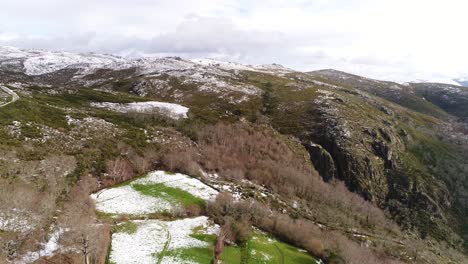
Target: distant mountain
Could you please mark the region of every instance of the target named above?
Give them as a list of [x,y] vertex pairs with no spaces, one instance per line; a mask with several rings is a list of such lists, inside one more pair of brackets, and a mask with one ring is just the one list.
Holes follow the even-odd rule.
[[439,107],[448,113],[462,120],[468,121],[468,87],[465,87],[453,85],[436,83],[415,83],[410,85],[416,94],[428,101]]
[[461,78],[453,80],[455,81],[461,85],[467,87],[468,87],[468,79],[466,78]]

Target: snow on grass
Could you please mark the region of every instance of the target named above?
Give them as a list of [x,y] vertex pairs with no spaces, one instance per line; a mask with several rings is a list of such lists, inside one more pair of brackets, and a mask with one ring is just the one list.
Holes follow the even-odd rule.
[[106,189],[97,193],[91,195],[91,198],[95,200],[97,210],[104,213],[115,214],[119,214],[140,215],[170,210],[172,206],[170,202],[160,198],[144,195],[134,189],[129,185],[115,188]]
[[162,222],[154,220],[149,220],[145,221],[134,221],[138,226],[137,231],[131,234],[123,232],[112,234],[112,247],[110,255],[110,261],[117,264],[125,264],[140,263],[142,264],[149,263],[153,264],[157,262],[154,253],[162,251],[167,240],[167,229]]
[[183,174],[178,173],[174,174],[171,174],[164,171],[154,171],[147,176],[143,178],[137,180],[131,183],[138,184],[156,184],[160,183],[173,188],[178,188],[204,200],[209,200],[213,199],[217,196],[218,192],[214,189],[208,186],[199,180]]
[[252,261],[259,264],[264,263],[302,263],[306,264],[314,263],[318,263],[316,259],[303,250],[293,246],[270,237],[268,234],[261,232],[255,232],[252,238],[247,242],[247,246],[250,250],[249,254]]
[[170,187],[179,189],[188,193],[198,198],[205,200],[213,199],[217,196],[218,192],[200,181],[183,174],[169,174],[163,171],[155,171],[144,177],[131,182],[127,185],[106,189],[91,195],[91,198],[95,200],[97,210],[104,213],[117,214],[140,215],[167,211],[177,206],[173,201],[163,198],[167,195],[161,195],[161,197],[146,195],[142,192],[137,190],[136,186],[148,186],[156,184],[161,184]]
[[119,103],[102,102],[100,103],[92,103],[91,105],[95,107],[108,109],[119,112],[135,112],[148,113],[158,111],[170,117],[175,119],[182,118],[187,118],[187,114],[190,109],[178,104],[162,102],[152,101],[148,102],[139,102],[123,104]]
[[23,264],[32,263],[39,259],[43,257],[48,257],[53,256],[55,252],[59,249],[59,240],[61,235],[65,230],[61,228],[59,228],[51,234],[48,241],[47,242],[43,244],[43,248],[40,250],[33,252],[29,252],[22,258],[18,261],[14,263],[18,264]]
[[157,220],[151,220],[133,221],[139,226],[135,233],[129,234],[124,232],[114,233],[112,237],[112,249],[110,255],[110,261],[117,264],[138,264],[155,263],[159,260],[163,263],[167,264],[180,263],[191,263],[174,256],[164,256],[165,251],[188,248],[197,248],[211,246],[206,242],[204,242],[190,236],[195,228],[202,226],[208,227],[205,234],[216,234],[219,228],[209,222],[207,217],[190,218],[168,222]]
[[168,222],[167,226],[171,236],[171,242],[169,245],[168,249],[171,250],[182,248],[205,247],[209,245],[205,242],[189,236],[193,233],[193,229],[201,226],[208,227],[212,226],[212,228],[207,228],[205,234],[217,234],[218,229],[209,224],[208,217],[204,216],[194,218],[189,218]]

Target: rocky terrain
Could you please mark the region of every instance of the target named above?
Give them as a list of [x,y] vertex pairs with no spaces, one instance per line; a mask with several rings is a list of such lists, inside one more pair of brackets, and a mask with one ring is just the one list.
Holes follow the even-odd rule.
[[[0,263],[125,263],[125,241],[148,239],[140,228],[164,237],[152,242],[148,240],[142,247],[154,253],[142,256],[150,261],[185,261],[189,263],[210,263],[212,255],[225,263],[280,263],[278,252],[307,263],[466,263],[468,246],[468,87],[431,83],[397,83],[375,80],[333,70],[300,72],[277,65],[244,65],[207,59],[187,60],[178,57],[127,59],[111,55],[66,53],[1,47],[0,55]],[[165,228],[179,221],[195,222],[175,241],[191,241],[191,247],[159,248],[170,232]],[[166,184],[162,192],[158,179],[145,186],[139,177],[158,170],[184,173],[176,184]],[[211,232],[195,230],[198,226],[206,226]],[[161,252],[171,252],[166,259]],[[172,207],[178,201],[177,211]]]

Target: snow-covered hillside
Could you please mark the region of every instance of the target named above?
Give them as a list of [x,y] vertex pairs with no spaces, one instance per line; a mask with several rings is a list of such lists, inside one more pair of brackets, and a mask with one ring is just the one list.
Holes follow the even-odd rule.
[[170,117],[176,119],[182,118],[186,118],[189,108],[177,104],[161,102],[151,101],[149,102],[138,102],[125,104],[111,103],[109,102],[93,103],[92,106],[112,110],[119,112],[132,112],[149,113],[157,111]]
[[412,82],[415,83],[426,83],[445,84],[457,86],[462,86],[464,85],[457,80],[448,78],[433,78],[431,79],[425,80],[421,80],[419,79]]
[[265,72],[272,73],[286,73],[294,71],[277,64],[267,65],[246,65],[235,63],[218,61],[210,59],[185,60],[175,57],[159,58],[147,57],[135,59],[129,59],[113,55],[98,54],[92,53],[75,53],[56,51],[34,50],[26,50],[13,47],[0,47],[0,66],[5,65],[15,65],[27,75],[32,76],[36,76],[51,73],[65,69],[78,69],[81,76],[92,73],[98,69],[105,69],[118,70],[127,69],[135,67],[140,69],[142,73],[148,73],[173,70],[182,71],[198,68],[203,65],[206,70],[210,70],[214,73],[220,74],[219,70],[244,70]]
[[73,68],[82,70],[85,72],[90,72],[98,68],[106,68],[126,63],[126,59],[111,55],[103,55],[90,53],[88,54],[80,54],[65,52],[56,52],[40,50],[23,50],[12,47],[0,47],[0,64],[9,63],[16,61],[22,63],[24,73],[28,75],[40,75],[50,73],[67,68]]
[[218,60],[206,58],[202,59],[194,59],[190,61],[204,66],[217,67],[225,70],[244,71],[251,71],[268,73],[273,74],[285,74],[295,72],[295,70],[290,69],[278,64],[256,65],[246,65],[238,63]]
[[[215,76],[218,82],[221,78],[229,77],[242,71],[249,71],[265,73],[283,76],[289,73],[299,72],[275,63],[262,65],[250,65],[207,58],[187,60],[177,57],[167,57],[159,58],[155,57],[127,58],[119,56],[107,54],[87,53],[75,53],[60,51],[32,50],[28,50],[11,47],[0,46],[0,69],[7,69],[11,72],[22,73],[31,77],[44,75],[67,69],[72,70],[77,70],[72,79],[78,80],[83,77],[95,73],[98,69],[105,70],[117,71],[129,69],[136,69],[136,74],[160,74],[164,73],[178,77],[183,76],[187,76],[196,81],[214,83],[208,78]],[[413,83],[444,83],[453,85],[462,86],[467,83],[464,79],[432,79],[430,80],[418,80]],[[314,72],[323,75],[338,77],[342,79],[347,79],[351,76],[335,70],[324,70]],[[367,78],[361,77],[362,81],[371,80]],[[87,82],[91,84],[94,82]]]

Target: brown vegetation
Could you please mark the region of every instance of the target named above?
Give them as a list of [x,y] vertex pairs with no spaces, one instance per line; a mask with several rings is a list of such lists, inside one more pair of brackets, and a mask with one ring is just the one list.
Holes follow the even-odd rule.
[[271,210],[271,209],[252,200],[235,202],[229,194],[223,193],[218,196],[216,200],[208,205],[208,213],[218,222],[224,225],[228,231],[233,232],[235,239],[241,238],[245,239],[244,235],[248,235],[248,233],[236,233],[236,228],[230,227],[234,223],[239,227],[245,228],[254,225],[259,228],[274,235],[282,240],[303,248],[313,255],[328,261],[328,263],[354,263],[358,264],[375,263],[401,263],[397,260],[385,255],[379,248],[371,248],[350,239],[337,232],[319,228],[315,223],[305,219],[294,219],[287,215],[281,214]]
[[149,149],[139,154],[133,147],[123,142],[118,142],[117,149],[120,154],[113,159],[107,161],[106,166],[106,174],[101,177],[100,188],[104,188],[119,183],[130,180],[137,176],[147,173],[154,168],[154,161],[157,160],[157,152],[153,150]]
[[170,170],[183,172],[195,176],[200,175],[200,166],[206,171],[216,172],[226,180],[235,182],[246,179],[263,186],[282,197],[301,201],[308,209],[313,218],[319,222],[324,222],[344,227],[359,227],[372,230],[378,228],[386,230],[385,232],[398,232],[398,228],[393,222],[388,220],[382,211],[356,194],[349,191],[342,182],[325,183],[312,166],[307,153],[301,144],[293,139],[285,138],[267,127],[240,123],[235,124],[219,124],[198,130],[198,148],[171,149],[162,159],[162,164]]
[[[66,230],[61,239],[60,244],[62,251],[66,253],[70,249],[76,249],[71,251],[72,255],[79,251],[79,256],[74,257],[80,259],[79,263],[87,264],[94,263],[104,263],[107,252],[107,246],[110,242],[110,227],[103,223],[98,222],[95,215],[93,202],[89,196],[89,191],[96,188],[94,179],[90,177],[83,177],[71,191],[68,199],[64,205],[63,211],[58,220],[59,225]],[[67,254],[62,255],[67,256]]]
[[229,124],[219,124],[217,125],[203,129],[199,134],[200,151],[203,156],[201,163],[206,170],[211,171],[216,171],[224,177],[230,180],[237,180],[246,179],[251,180],[261,185],[266,185],[274,191],[285,195],[301,197],[307,197],[308,191],[314,184],[314,178],[318,178],[318,174],[305,159],[300,157],[295,151],[282,140],[281,136],[276,134],[270,129],[261,126],[253,127],[243,124],[227,125]]
[[214,250],[214,257],[213,264],[218,264],[221,256],[223,252],[224,248],[225,241],[226,237],[226,229],[223,227],[217,236],[216,242]]

